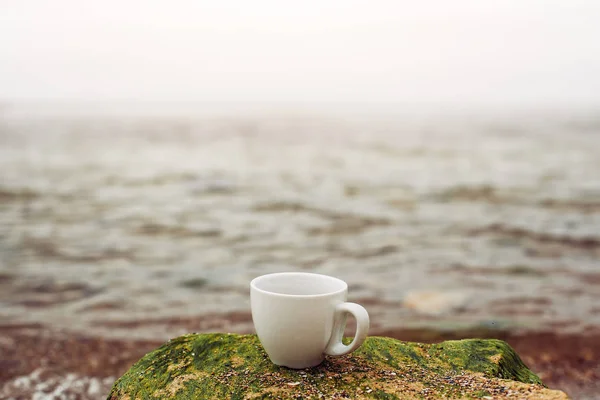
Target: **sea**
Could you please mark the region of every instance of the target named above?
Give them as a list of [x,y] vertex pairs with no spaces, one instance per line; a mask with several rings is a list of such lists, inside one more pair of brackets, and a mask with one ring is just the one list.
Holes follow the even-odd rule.
[[172,113],[113,107],[111,112],[88,108],[8,105],[0,109],[0,318],[6,323],[34,323],[89,335],[165,339],[190,331],[252,332],[248,282],[258,275],[283,271],[305,271],[337,276],[349,284],[348,300],[365,305],[370,314],[373,333],[408,328],[450,330],[471,328],[583,332],[600,327],[600,113],[556,111],[489,113],[389,112],[385,115],[284,109],[243,109],[223,113],[198,107]]

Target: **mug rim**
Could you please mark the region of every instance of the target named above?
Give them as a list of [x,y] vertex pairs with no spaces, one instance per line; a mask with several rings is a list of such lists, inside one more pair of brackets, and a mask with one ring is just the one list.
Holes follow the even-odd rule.
[[[348,289],[348,284],[341,279],[329,275],[305,272],[280,272],[276,273],[271,273],[259,276],[253,279],[250,283],[251,289],[255,290],[261,293],[276,296],[295,298],[316,298],[337,295],[346,292]],[[302,276],[308,276],[324,278],[335,281],[342,284],[342,288],[338,290],[319,294],[290,294],[275,292],[263,289],[256,286],[261,280],[269,278],[269,277],[282,276],[282,275],[293,276],[293,275]]]

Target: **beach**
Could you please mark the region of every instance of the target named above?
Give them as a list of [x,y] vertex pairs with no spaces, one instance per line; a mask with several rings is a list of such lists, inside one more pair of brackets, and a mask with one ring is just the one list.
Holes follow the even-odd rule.
[[113,381],[142,355],[172,337],[191,332],[253,332],[249,303],[249,280],[261,274],[282,271],[308,271],[336,276],[349,283],[349,300],[365,305],[371,317],[371,333],[420,342],[463,337],[496,337],[507,340],[550,387],[563,389],[576,398],[592,398],[600,389],[600,205],[600,122],[554,115],[482,118],[394,118],[367,120],[305,115],[263,115],[234,117],[0,117],[0,363],[1,395],[28,399],[32,392],[65,388],[86,398],[103,398]]

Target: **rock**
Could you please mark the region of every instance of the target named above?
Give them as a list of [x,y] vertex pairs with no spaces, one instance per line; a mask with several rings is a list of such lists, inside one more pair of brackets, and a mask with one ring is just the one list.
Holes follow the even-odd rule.
[[416,311],[422,314],[436,316],[463,309],[469,301],[469,296],[467,293],[455,291],[414,291],[406,294],[403,300],[403,306]]
[[199,177],[190,187],[191,193],[196,195],[207,194],[229,194],[235,192],[237,187],[233,182],[225,178],[212,177],[207,177],[201,178]]
[[428,344],[410,343],[382,337],[369,337],[360,349],[350,355],[337,358],[328,358],[319,366],[302,370],[294,370],[276,366],[270,362],[256,336],[228,334],[189,334],[174,339],[145,356],[116,381],[109,396],[108,400],[159,399],[349,399],[364,398],[381,399],[446,398],[500,398],[507,397],[525,399],[568,399],[566,394],[546,388],[538,377],[528,369],[510,346],[503,341],[474,339]]

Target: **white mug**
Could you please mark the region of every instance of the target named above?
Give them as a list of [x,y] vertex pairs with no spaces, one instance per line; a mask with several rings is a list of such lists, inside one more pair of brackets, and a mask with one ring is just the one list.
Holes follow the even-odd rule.
[[[253,322],[260,341],[272,362],[277,365],[298,369],[316,366],[324,360],[325,355],[338,356],[350,353],[360,347],[367,335],[369,327],[369,317],[366,309],[357,304],[346,302],[348,288],[346,282],[330,276],[310,273],[289,272],[264,275],[251,281],[251,305]],[[352,314],[356,320],[357,328],[353,341],[348,345],[341,343],[348,314]]]

